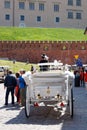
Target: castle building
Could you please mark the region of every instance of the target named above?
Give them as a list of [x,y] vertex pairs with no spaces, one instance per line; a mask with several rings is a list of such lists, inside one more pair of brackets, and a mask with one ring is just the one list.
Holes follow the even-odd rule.
[[87,25],[87,0],[0,0],[0,26],[8,26],[25,27],[42,27],[47,28],[45,27],[52,28],[67,28],[85,28]]

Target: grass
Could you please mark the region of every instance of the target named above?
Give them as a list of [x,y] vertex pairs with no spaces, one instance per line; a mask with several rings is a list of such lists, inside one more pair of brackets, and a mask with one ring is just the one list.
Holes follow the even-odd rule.
[[65,28],[32,28],[26,27],[28,28],[11,27],[0,27],[0,40],[4,40],[2,41],[6,40],[11,41],[12,39],[12,41],[16,40],[16,41],[20,40],[23,41],[21,40],[29,41],[27,40],[33,41],[31,40],[36,41],[40,40],[39,41],[45,40],[44,41],[46,40],[51,41],[49,40],[56,41],[86,41],[87,39],[87,35],[84,35],[84,30],[82,29]]
[[14,65],[13,61],[7,60],[0,60],[0,66],[9,66],[11,68],[8,68],[14,72],[14,73],[18,72],[22,69],[27,70],[25,71],[30,71],[31,67],[31,65],[35,65],[33,64],[29,64],[22,62],[15,62],[15,63]]
[[[0,27],[0,40],[5,41],[5,40],[9,41],[13,41],[17,40],[15,41],[21,40],[21,41],[25,40],[26,41],[28,40],[33,41],[31,40],[36,41],[43,41],[41,40],[48,41],[46,40],[50,41],[52,40],[53,41],[86,41],[87,39],[87,35],[84,35],[84,31],[83,29],[63,28],[27,28],[11,27]],[[0,60],[0,66],[4,65],[9,66],[10,66],[10,69],[15,73],[19,71],[21,69],[25,69],[26,71],[30,70],[31,66],[31,64],[28,64],[20,62],[15,62],[15,63],[14,65],[13,61],[5,60]]]

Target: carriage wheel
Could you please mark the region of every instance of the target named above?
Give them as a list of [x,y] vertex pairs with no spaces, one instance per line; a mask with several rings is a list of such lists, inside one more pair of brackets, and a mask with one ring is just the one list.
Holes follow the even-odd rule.
[[30,115],[30,101],[26,101],[25,108],[25,114],[28,119]]
[[26,97],[25,110],[25,114],[28,119],[30,115],[30,99],[29,95],[28,86],[26,89]]
[[70,111],[70,115],[73,119],[73,90],[71,89],[70,102],[69,103]]

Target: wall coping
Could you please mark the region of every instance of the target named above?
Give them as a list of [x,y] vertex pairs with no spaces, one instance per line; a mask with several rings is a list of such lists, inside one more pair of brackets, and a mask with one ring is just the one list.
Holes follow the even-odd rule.
[[8,41],[10,40],[6,41],[7,40],[3,41],[0,41],[0,43],[10,43],[8,42],[13,43],[34,43],[32,44],[36,43],[34,44],[39,43],[52,43],[50,44],[59,43],[63,44],[66,43],[64,44],[70,43],[68,44],[72,43],[70,44],[74,43],[78,44],[76,43],[87,43],[87,41]]

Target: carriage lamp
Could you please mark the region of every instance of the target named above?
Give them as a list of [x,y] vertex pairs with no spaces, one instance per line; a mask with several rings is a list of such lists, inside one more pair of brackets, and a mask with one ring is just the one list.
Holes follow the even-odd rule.
[[41,96],[39,92],[37,95],[38,99],[41,99]]
[[62,101],[62,96],[60,96],[60,101]]
[[58,93],[55,97],[55,98],[60,99],[60,95]]
[[47,94],[50,94],[50,89],[51,88],[47,87]]

